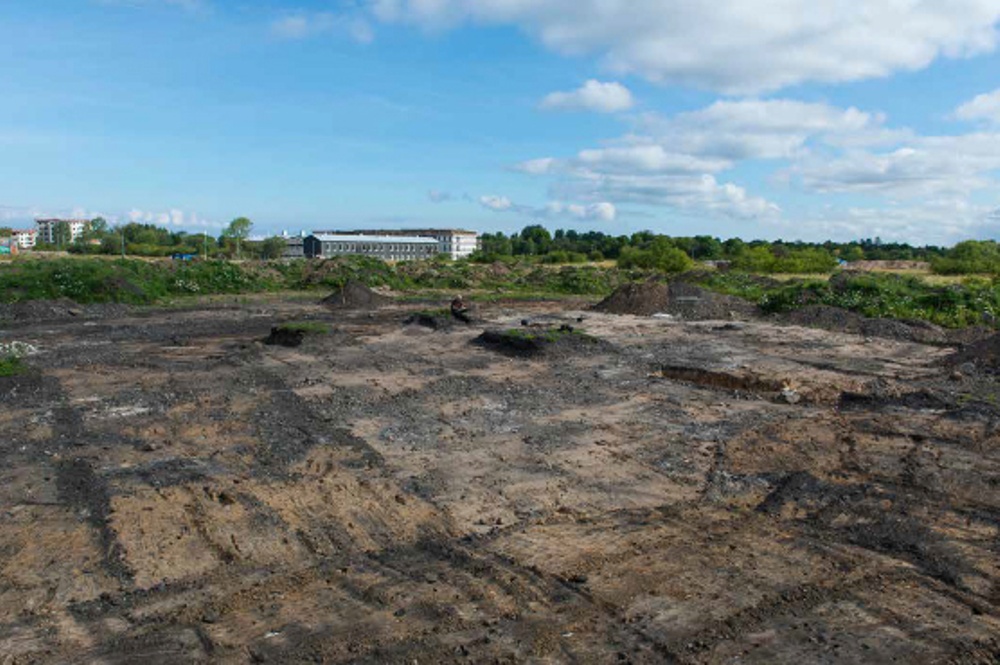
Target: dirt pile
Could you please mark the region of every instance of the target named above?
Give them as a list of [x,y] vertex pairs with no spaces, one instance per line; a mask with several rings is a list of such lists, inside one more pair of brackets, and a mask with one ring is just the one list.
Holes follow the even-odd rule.
[[305,337],[305,331],[301,329],[296,329],[279,326],[275,326],[271,328],[269,336],[263,340],[266,345],[278,345],[288,347],[297,347],[301,345]]
[[607,352],[611,347],[608,343],[566,324],[557,328],[544,328],[536,327],[514,328],[506,330],[486,330],[472,342],[510,356],[523,357],[565,355],[575,356],[598,352]]
[[748,301],[737,297],[713,292],[699,286],[683,281],[676,281],[669,284],[669,300],[667,313],[689,320],[743,320],[751,318],[758,314],[756,306]]
[[670,301],[669,286],[665,283],[654,281],[637,283],[630,283],[622,285],[606,298],[592,308],[593,310],[608,313],[647,316],[666,311]]
[[425,327],[434,330],[447,330],[453,328],[457,322],[455,318],[446,310],[438,311],[425,311],[413,313],[404,319],[404,325],[413,325]]
[[758,311],[753,304],[740,298],[716,293],[684,281],[665,282],[653,281],[625,284],[601,302],[594,306],[594,310],[607,313],[649,316],[659,313],[667,313],[689,320],[740,319],[753,317]]
[[865,336],[935,345],[945,345],[953,342],[951,333],[936,325],[925,321],[904,319],[868,318],[845,309],[826,305],[810,305],[781,315],[781,320],[787,324],[824,329],[829,331],[860,334]]
[[374,291],[362,283],[355,280],[349,280],[343,287],[322,300],[323,305],[336,309],[356,309],[365,310],[376,309],[389,304],[394,300]]

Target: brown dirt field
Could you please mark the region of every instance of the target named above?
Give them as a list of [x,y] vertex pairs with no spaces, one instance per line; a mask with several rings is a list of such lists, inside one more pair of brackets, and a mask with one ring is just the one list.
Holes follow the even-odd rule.
[[[417,306],[390,305],[377,311],[332,310],[317,303],[272,303],[148,312],[115,318],[20,321],[0,331],[0,339],[37,345],[28,374],[0,381],[0,663],[448,663],[996,663],[1000,659],[1000,393],[994,374],[946,362],[953,349],[767,322],[679,321],[598,313],[557,303],[505,303],[483,307],[481,324],[436,330],[402,323]],[[524,318],[539,326],[571,325],[601,341],[523,356],[474,343],[485,329],[517,328]],[[332,329],[291,348],[262,344],[273,324],[320,320]]]

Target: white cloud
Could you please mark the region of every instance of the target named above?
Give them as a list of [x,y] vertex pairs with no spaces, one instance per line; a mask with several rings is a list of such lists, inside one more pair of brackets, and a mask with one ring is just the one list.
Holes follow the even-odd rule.
[[[223,228],[225,224],[207,220],[200,217],[195,213],[188,213],[178,209],[173,209],[159,212],[149,211],[133,208],[127,212],[124,216],[127,221],[135,223],[150,224],[166,227],[172,227],[178,230],[185,229],[216,229]],[[111,221],[117,221],[117,217],[104,216]]]
[[959,106],[955,112],[955,116],[959,119],[969,121],[977,121],[982,120],[993,123],[1000,124],[1000,89],[992,92],[981,94],[969,101]]
[[977,133],[953,136],[917,137],[889,151],[878,152],[853,150],[837,158],[826,156],[810,156],[791,167],[788,171],[805,189],[821,193],[879,193],[884,195],[923,198],[930,196],[968,196],[974,191],[997,186],[992,173],[1000,168],[1000,133]]
[[368,0],[373,15],[381,21],[409,23],[440,30],[466,23],[517,26],[556,52],[573,55],[599,54],[610,71],[640,74],[652,80],[719,90],[729,93],[748,93],[779,89],[807,81],[842,82],[888,76],[894,72],[919,70],[941,57],[956,58],[991,52],[997,48],[1000,5],[996,0],[871,0],[850,9],[840,0],[719,0],[715,2],[691,2],[679,0]]
[[363,44],[371,43],[374,38],[374,32],[369,22],[361,16],[352,16],[327,12],[297,12],[282,17],[273,21],[270,26],[271,34],[276,38],[288,40],[302,40],[326,34],[343,34],[357,42]]
[[592,79],[587,81],[581,88],[568,92],[552,92],[541,101],[540,108],[547,110],[587,110],[602,113],[613,113],[628,110],[635,104],[631,92],[622,84],[615,82],[605,83]]
[[510,210],[514,204],[506,197],[494,195],[485,195],[480,197],[479,201],[482,206],[491,210],[500,212]]
[[557,218],[567,218],[580,221],[613,222],[617,217],[617,208],[611,202],[600,202],[583,205],[555,201],[547,204],[544,208],[533,211],[534,216],[552,219]]
[[563,219],[577,221],[586,221],[609,222],[614,221],[617,215],[617,209],[612,203],[605,201],[597,201],[585,204],[571,203],[560,201],[552,201],[541,207],[536,207],[514,203],[508,197],[493,195],[479,197],[479,201],[482,206],[495,212],[508,213],[513,213],[537,219]]
[[731,183],[719,183],[713,175],[590,175],[554,185],[553,192],[558,198],[571,198],[597,200],[605,200],[616,203],[627,203],[674,208],[688,212],[705,213],[715,216],[742,219],[774,218],[781,214],[780,207],[764,198],[750,195],[744,188]]
[[995,237],[1000,226],[995,209],[988,206],[972,204],[965,200],[944,198],[911,205],[893,205],[885,207],[850,207],[843,209],[830,207],[792,223],[780,224],[775,228],[784,228],[789,237],[823,240],[831,238],[870,238],[879,237],[884,240],[947,246],[959,241],[972,238]]

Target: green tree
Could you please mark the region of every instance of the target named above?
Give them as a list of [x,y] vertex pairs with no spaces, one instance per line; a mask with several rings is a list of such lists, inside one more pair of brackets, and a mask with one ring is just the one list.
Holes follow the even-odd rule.
[[287,246],[287,242],[284,238],[275,236],[267,239],[260,243],[259,248],[260,257],[265,260],[281,258],[284,254]]
[[58,221],[53,228],[53,244],[60,249],[64,249],[70,244],[72,236],[71,228],[69,222],[63,221]]
[[240,217],[231,221],[223,233],[224,238],[235,240],[236,246],[237,257],[240,258],[240,252],[241,242],[248,238],[254,224],[247,217]]

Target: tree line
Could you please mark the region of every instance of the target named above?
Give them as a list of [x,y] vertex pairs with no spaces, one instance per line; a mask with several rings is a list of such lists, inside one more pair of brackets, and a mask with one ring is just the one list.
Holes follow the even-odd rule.
[[[879,238],[842,242],[811,243],[803,241],[722,239],[706,235],[688,237],[670,236],[643,231],[627,235],[612,235],[597,231],[557,230],[553,233],[541,225],[529,225],[522,230],[508,235],[500,232],[483,234],[481,249],[473,258],[478,261],[491,262],[513,257],[534,257],[542,262],[561,263],[613,260],[621,267],[653,268],[671,272],[689,269],[696,261],[715,261],[727,263],[734,270],[763,273],[823,273],[832,271],[839,263],[865,260],[928,261],[934,266],[953,266],[953,270],[961,272],[970,265],[967,260],[954,257],[956,251],[963,256],[970,253],[978,257],[980,267],[990,268],[980,272],[1000,272],[1000,256],[993,241],[968,241],[950,249],[934,246],[917,246],[895,242],[884,242]],[[994,248],[969,251],[969,243]],[[982,259],[983,254],[996,257],[994,264]]]
[[[828,273],[839,264],[867,260],[922,261],[930,263],[933,271],[942,274],[1000,274],[1000,245],[994,240],[972,240],[961,242],[950,248],[930,245],[918,246],[896,242],[884,242],[879,238],[842,242],[811,243],[803,241],[722,239],[708,235],[672,236],[643,231],[627,235],[613,235],[598,231],[550,230],[536,224],[510,234],[500,232],[482,234],[480,249],[471,257],[474,262],[491,262],[517,259],[557,264],[614,261],[622,268],[654,269],[670,272],[687,270],[696,262],[721,261],[733,270],[758,273]],[[211,258],[238,258],[273,259],[283,257],[287,241],[279,236],[251,242],[252,222],[245,216],[231,221],[219,236],[170,230],[152,224],[130,223],[112,227],[102,217],[91,220],[82,236],[71,242],[68,225],[55,229],[55,244],[37,243],[38,250],[66,250],[73,253],[145,256],[153,257],[186,254]],[[0,228],[0,237],[12,235],[11,228]]]
[[[162,257],[177,254],[230,259],[236,258],[277,259],[284,255],[286,245],[285,238],[273,237],[254,241],[248,240],[254,224],[247,217],[240,217],[231,221],[219,236],[214,236],[204,233],[191,233],[184,231],[173,231],[153,224],[133,222],[112,227],[104,218],[98,217],[88,222],[82,235],[73,240],[68,222],[59,222],[53,230],[53,243],[37,241],[35,249],[39,251],[67,251],[75,254]],[[0,228],[0,237],[10,237],[13,233],[12,228]]]

